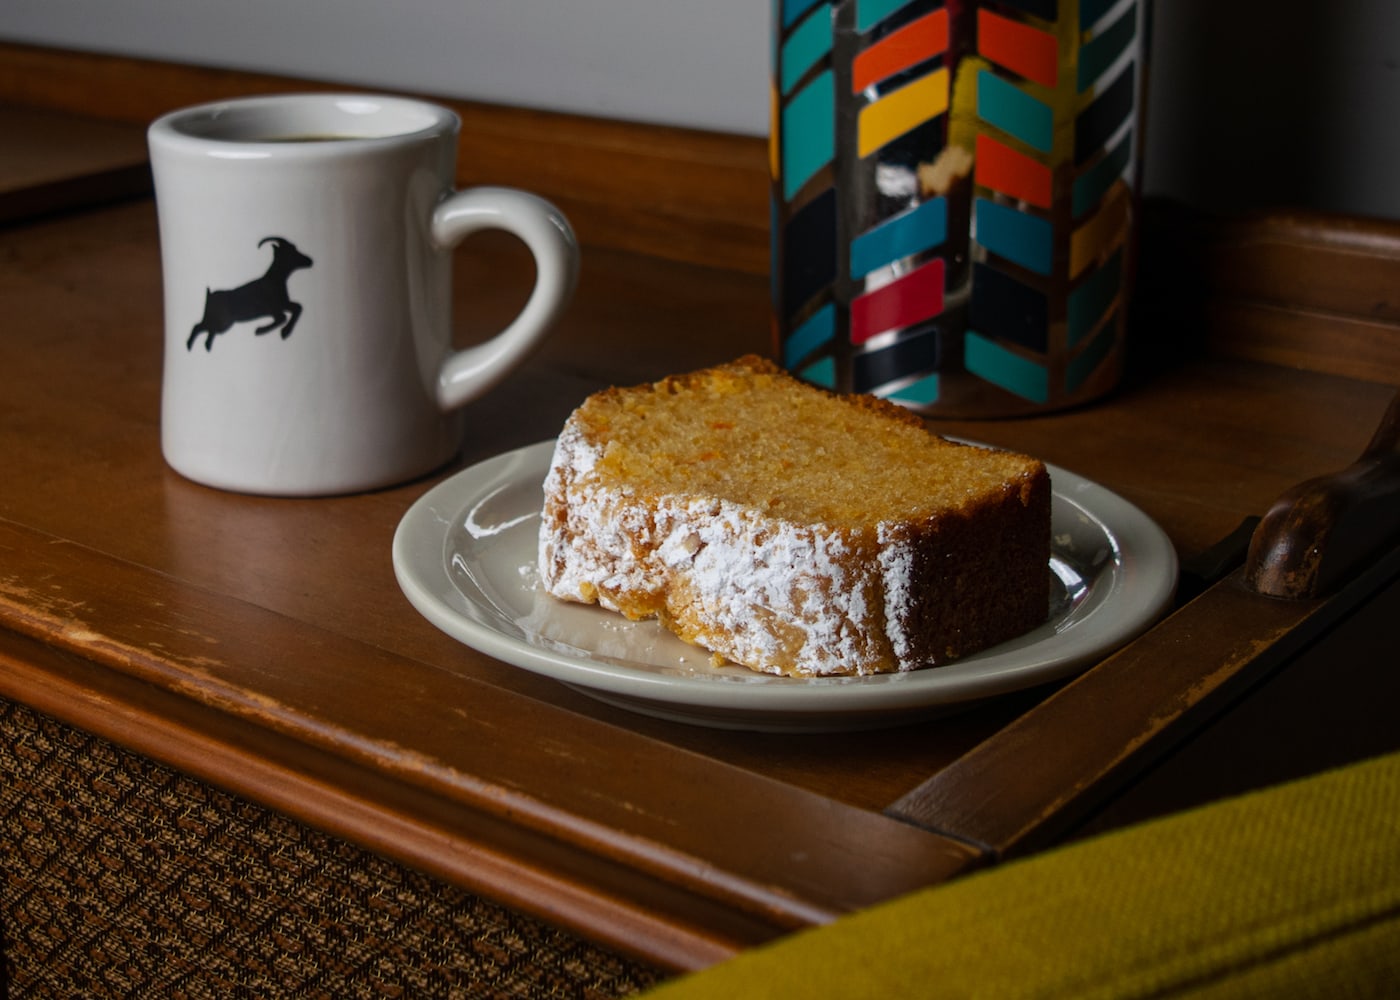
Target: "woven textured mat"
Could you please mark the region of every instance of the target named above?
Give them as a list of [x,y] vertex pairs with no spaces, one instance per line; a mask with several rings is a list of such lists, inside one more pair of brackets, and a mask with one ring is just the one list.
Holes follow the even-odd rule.
[[15,997],[273,998],[278,997],[615,997],[658,983],[665,974],[305,826],[14,703],[0,700],[0,904],[0,938],[4,961],[0,994]]

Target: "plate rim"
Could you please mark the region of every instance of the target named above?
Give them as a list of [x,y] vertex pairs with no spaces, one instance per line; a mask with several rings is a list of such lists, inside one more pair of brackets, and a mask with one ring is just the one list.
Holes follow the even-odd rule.
[[[1093,481],[1047,462],[1054,496],[1093,518],[1112,542],[1115,568],[1108,593],[1090,613],[1100,615],[1101,636],[1074,654],[1037,666],[1017,665],[1004,644],[949,664],[904,673],[846,677],[794,678],[761,676],[736,683],[699,675],[688,677],[582,658],[528,643],[461,614],[434,591],[445,589],[471,604],[446,571],[445,548],[454,521],[486,490],[483,484],[500,483],[515,464],[529,471],[542,464],[541,484],[557,439],[550,438],[494,455],[460,470],[430,488],[405,511],[393,535],[392,558],[396,578],[409,603],[433,625],[457,641],[512,666],[545,676],[612,704],[708,725],[723,724],[708,717],[718,711],[739,720],[784,715],[833,718],[889,714],[902,716],[980,700],[1058,680],[1083,671],[1149,628],[1169,607],[1175,593],[1178,565],[1174,547],[1160,527],[1134,504]],[[1113,602],[1132,599],[1132,614],[1104,622],[1101,613]],[[431,550],[429,580],[420,572],[424,546]],[[705,718],[685,719],[687,707],[702,711]]]

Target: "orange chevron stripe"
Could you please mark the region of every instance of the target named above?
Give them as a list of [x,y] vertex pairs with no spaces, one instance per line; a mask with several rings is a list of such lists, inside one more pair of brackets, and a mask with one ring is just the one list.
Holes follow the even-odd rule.
[[984,9],[978,9],[978,49],[983,56],[1020,75],[1047,87],[1054,88],[1058,80],[1058,50],[1055,36]]
[[886,37],[858,54],[853,61],[852,91],[857,93],[878,82],[945,51],[949,43],[948,13],[946,9],[939,9],[916,20]]

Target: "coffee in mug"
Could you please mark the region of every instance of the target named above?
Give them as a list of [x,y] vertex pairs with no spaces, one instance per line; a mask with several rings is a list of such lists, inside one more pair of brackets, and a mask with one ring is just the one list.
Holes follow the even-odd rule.
[[[442,466],[457,452],[464,429],[461,407],[507,377],[548,334],[570,299],[578,268],[578,247],[569,223],[555,207],[530,193],[498,186],[453,191],[459,122],[453,111],[428,103],[391,96],[310,94],[255,97],[183,109],[156,120],[148,133],[158,212],[164,289],[165,351],[162,398],[162,448],[168,464],[188,478],[215,487],[258,494],[310,496],[349,493],[400,483]],[[451,250],[470,234],[493,227],[519,236],[535,258],[536,281],[524,308],[506,328],[486,342],[456,351],[452,346]]]

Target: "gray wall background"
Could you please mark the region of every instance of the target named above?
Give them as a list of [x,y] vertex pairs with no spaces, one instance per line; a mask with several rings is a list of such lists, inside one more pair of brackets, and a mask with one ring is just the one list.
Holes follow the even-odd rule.
[[[0,39],[324,79],[367,88],[399,90],[753,135],[767,134],[770,0],[86,0],[0,0]],[[1400,219],[1400,0],[1156,0],[1151,56],[1145,190],[1209,209],[1289,206]]]

